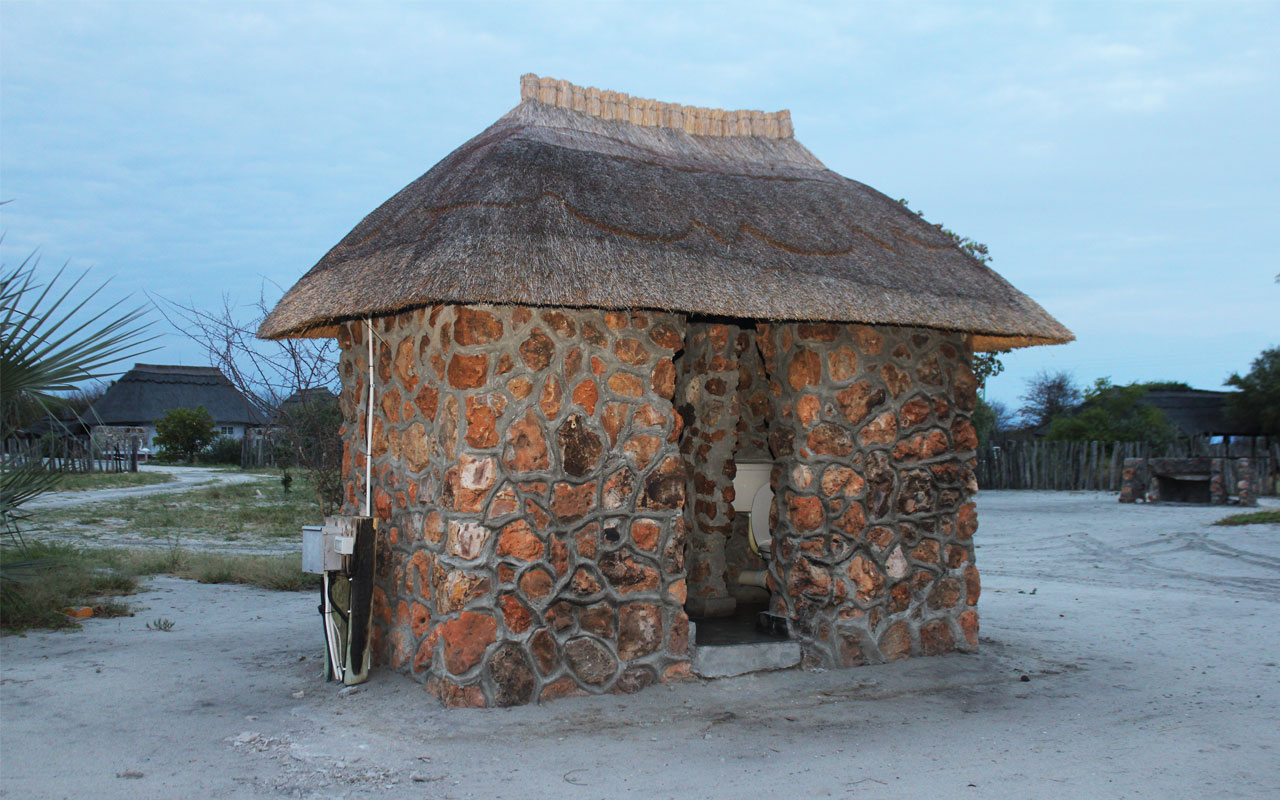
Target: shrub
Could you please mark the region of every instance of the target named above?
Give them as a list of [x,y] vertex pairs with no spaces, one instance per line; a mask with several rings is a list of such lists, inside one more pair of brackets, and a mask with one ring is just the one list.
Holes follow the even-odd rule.
[[237,466],[241,465],[241,440],[226,436],[219,436],[201,451],[199,459],[201,463],[210,464],[223,464]]

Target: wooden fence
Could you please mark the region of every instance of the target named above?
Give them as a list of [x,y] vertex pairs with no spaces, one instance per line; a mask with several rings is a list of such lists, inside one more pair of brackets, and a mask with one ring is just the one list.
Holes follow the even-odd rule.
[[3,463],[6,467],[36,463],[48,470],[76,473],[107,472],[137,472],[138,454],[136,439],[128,449],[120,445],[108,448],[96,443],[93,439],[70,436],[60,436],[31,440],[10,439],[3,444]]
[[[1098,441],[1009,440],[990,443],[978,450],[976,471],[979,487],[988,489],[1094,490],[1119,491],[1124,459],[1134,457],[1183,457],[1190,456],[1249,457],[1262,495],[1276,494],[1276,465],[1280,463],[1280,441],[1270,437],[1235,437],[1229,442],[1211,442],[1206,436],[1197,439],[1181,440],[1169,445],[1155,446],[1145,442],[1121,442],[1111,445]],[[1228,460],[1225,465],[1227,486],[1235,486],[1234,462]]]
[[241,469],[263,467],[276,467],[276,454],[277,432],[268,428],[267,430],[248,430],[241,441]]

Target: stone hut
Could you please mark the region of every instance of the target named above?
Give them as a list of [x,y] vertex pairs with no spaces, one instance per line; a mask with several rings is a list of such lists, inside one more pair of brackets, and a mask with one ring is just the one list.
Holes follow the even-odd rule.
[[[972,352],[1070,341],[1071,332],[936,228],[892,198],[830,171],[793,137],[789,112],[727,111],[669,104],[528,75],[521,79],[521,103],[370,214],[289,291],[260,328],[263,338],[338,337],[341,359],[346,513],[378,520],[372,649],[376,663],[413,675],[449,706],[513,705],[583,693],[626,692],[691,675],[690,616],[713,618],[759,602],[801,647],[804,666],[849,666],[977,647],[979,579],[974,560],[973,410],[978,386],[970,369]],[[770,557],[752,548],[733,500],[738,463],[771,463]]]

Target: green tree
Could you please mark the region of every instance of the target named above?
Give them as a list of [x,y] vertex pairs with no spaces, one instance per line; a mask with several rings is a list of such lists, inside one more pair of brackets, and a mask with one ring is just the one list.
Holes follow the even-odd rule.
[[166,452],[184,457],[189,461],[215,438],[215,427],[213,418],[202,405],[195,408],[175,408],[166,413],[156,424],[157,434],[154,441],[157,445],[164,448]]
[[1135,383],[1124,386],[1114,386],[1108,378],[1099,378],[1084,395],[1085,401],[1075,414],[1057,416],[1051,421],[1047,437],[1056,440],[1099,440],[1109,444],[1119,441],[1145,441],[1160,445],[1169,443],[1176,438],[1176,431],[1162,412],[1153,406],[1144,404],[1143,399],[1150,389],[1148,384]]
[[1265,435],[1280,436],[1280,347],[1273,347],[1263,351],[1252,363],[1250,371],[1243,376],[1233,373],[1224,383],[1241,391],[1228,396],[1228,411],[1237,422],[1257,425]]

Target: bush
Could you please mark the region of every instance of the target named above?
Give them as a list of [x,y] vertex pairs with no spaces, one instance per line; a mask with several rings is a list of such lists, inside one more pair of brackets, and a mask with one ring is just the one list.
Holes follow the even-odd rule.
[[191,460],[215,439],[214,420],[208,411],[201,405],[194,408],[176,408],[169,411],[156,422],[156,434],[154,444],[168,452]]
[[200,452],[199,461],[204,464],[222,464],[240,467],[242,446],[239,439],[226,436],[219,436]]

